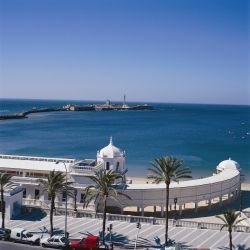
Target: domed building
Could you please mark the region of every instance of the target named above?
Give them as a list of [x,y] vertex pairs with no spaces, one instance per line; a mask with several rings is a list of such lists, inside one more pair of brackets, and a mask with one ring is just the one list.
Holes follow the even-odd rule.
[[[0,155],[0,171],[14,175],[12,179],[16,186],[22,186],[22,192],[20,196],[23,205],[32,206],[38,206],[47,209],[47,203],[50,202],[48,194],[41,195],[43,191],[39,185],[37,180],[42,178],[46,179],[50,171],[59,171],[64,173],[73,184],[75,197],[68,197],[63,194],[58,195],[55,206],[60,210],[63,203],[69,198],[68,205],[72,212],[76,210],[82,211],[86,196],[86,188],[90,185],[94,185],[91,177],[101,170],[108,171],[114,171],[123,175],[122,180],[117,180],[116,185],[120,188],[119,192],[123,192],[124,196],[120,196],[118,200],[108,199],[107,206],[122,213],[127,209],[137,207],[137,211],[144,217],[144,210],[150,208],[152,211],[159,212],[163,218],[166,208],[165,204],[166,190],[165,183],[134,183],[126,183],[125,155],[125,151],[115,146],[111,137],[108,145],[97,152],[97,159],[83,159],[83,160],[59,158],[52,158],[28,156]],[[182,180],[178,182],[171,182],[169,192],[169,205],[174,206],[178,205],[179,215],[186,207],[193,208],[196,213],[201,205],[201,207],[207,206],[209,210],[215,205],[222,206],[225,200],[227,204],[235,199],[240,195],[242,177],[240,165],[236,161],[229,159],[219,163],[216,169],[216,174],[200,179]],[[96,210],[96,204],[92,203],[88,205],[88,210]]]
[[230,157],[228,160],[225,160],[219,163],[220,164],[216,167],[217,173],[219,173],[225,170],[239,170],[237,171],[241,172],[241,169],[239,163],[233,160],[232,161]]
[[97,164],[103,164],[103,169],[108,170],[106,171],[112,170],[116,172],[123,173],[125,169],[125,151],[122,150],[113,145],[113,141],[111,136],[109,145],[108,145],[99,151],[97,151]]

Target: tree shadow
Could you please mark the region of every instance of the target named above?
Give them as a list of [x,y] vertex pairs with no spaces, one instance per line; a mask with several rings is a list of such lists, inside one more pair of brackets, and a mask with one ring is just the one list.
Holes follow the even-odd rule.
[[[135,241],[138,248],[149,248],[162,249],[164,248],[164,244],[163,244],[158,236],[154,237],[153,241],[139,236],[136,243],[136,239],[129,240],[127,236],[121,235],[123,234],[112,233],[111,238],[113,245],[129,249],[134,249],[135,245]],[[190,248],[190,245],[186,242],[178,242],[178,243],[173,240],[169,239],[168,246],[177,246],[181,248]],[[84,236],[93,235],[92,233],[88,232],[80,232],[78,233]],[[110,234],[108,233],[105,238],[106,243],[111,242],[110,239]],[[246,249],[249,250],[250,250],[250,249]]]
[[[239,244],[235,246],[234,244],[234,249],[241,250],[250,250],[250,247],[246,247],[245,243],[244,245]],[[229,247],[220,247],[217,249],[225,250],[229,250]]]
[[[145,238],[141,237],[139,237],[136,243],[136,245],[138,248],[155,249],[164,249],[165,245],[163,244],[161,244],[159,237],[155,237],[153,240],[149,240]],[[189,246],[186,242],[180,242],[176,243],[175,240],[169,240],[167,246],[177,246],[181,248],[190,248],[190,244]],[[136,239],[132,239],[134,240],[130,240],[125,244],[121,246],[130,249],[134,249]]]
[[246,245],[244,245],[238,244],[236,247],[236,249],[241,250],[250,250],[250,247],[246,247]]
[[[170,246],[175,247],[184,248],[184,249],[192,247],[186,242],[177,242],[173,239],[169,239],[167,245],[168,247],[172,247]],[[165,247],[165,244],[161,244],[160,238],[157,236],[153,238],[155,239],[154,240],[156,244],[156,246],[154,246],[154,247],[162,249]]]

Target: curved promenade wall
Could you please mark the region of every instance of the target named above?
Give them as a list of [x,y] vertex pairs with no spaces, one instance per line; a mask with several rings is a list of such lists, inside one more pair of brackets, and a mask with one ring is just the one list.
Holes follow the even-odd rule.
[[[174,205],[174,198],[177,198],[177,204],[181,206],[187,203],[194,203],[196,207],[200,201],[207,201],[211,206],[211,200],[217,198],[221,201],[224,196],[227,195],[229,199],[232,196],[236,196],[239,194],[241,182],[240,179],[240,172],[237,170],[233,170],[229,169],[221,172],[210,177],[205,178],[186,181],[182,181],[178,183],[171,183],[170,188],[170,205]],[[165,201],[166,193],[165,184],[130,184],[123,192],[130,196],[131,200],[128,199],[121,196],[119,198],[119,206],[122,208],[133,206],[136,206],[143,209],[148,206],[165,206]],[[113,201],[109,200],[109,205],[115,205]]]

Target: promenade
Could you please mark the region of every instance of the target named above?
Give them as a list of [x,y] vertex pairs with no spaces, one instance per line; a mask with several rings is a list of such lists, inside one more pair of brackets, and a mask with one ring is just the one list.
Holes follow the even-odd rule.
[[[183,227],[169,227],[169,236],[172,241],[174,241],[183,247],[190,248],[205,248],[225,250],[228,249],[228,232],[218,230],[202,229]],[[136,234],[139,233],[135,223],[115,221],[111,221],[107,221],[107,227],[111,224],[113,225],[112,240],[116,246],[124,248],[133,248],[135,243]],[[68,231],[70,235],[70,238],[82,238],[84,235],[89,234],[98,235],[102,225],[102,219],[82,218],[78,218],[68,217]],[[141,228],[138,239],[137,246],[145,248],[157,247],[155,239],[159,238],[160,243],[164,243],[165,225],[154,225],[146,223],[141,223]],[[6,228],[22,227],[34,232],[41,232],[41,230],[44,226],[49,229],[49,216],[43,216],[40,214],[33,213],[27,215],[21,219],[17,220],[6,220]],[[233,242],[237,249],[250,249],[250,233],[240,232],[233,232]],[[54,216],[54,228],[60,231],[64,229],[65,216]],[[106,238],[110,239],[109,234]]]

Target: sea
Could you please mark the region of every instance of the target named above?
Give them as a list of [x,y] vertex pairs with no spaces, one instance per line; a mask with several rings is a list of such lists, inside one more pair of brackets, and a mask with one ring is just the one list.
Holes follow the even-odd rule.
[[[13,120],[0,120],[0,154],[69,158],[80,159],[94,159],[98,150],[109,144],[110,137],[112,136],[114,145],[126,151],[126,164],[129,176],[146,176],[149,168],[154,159],[164,156],[172,155],[184,161],[185,166],[189,166],[195,179],[211,175],[221,161],[231,158],[239,163],[246,180],[250,182],[250,106],[226,105],[177,104],[165,103],[150,103],[155,109],[151,111],[106,111],[54,112],[30,114],[27,119]],[[30,100],[0,99],[0,114],[9,114],[26,111],[35,108],[42,108],[61,107],[67,104],[78,104],[82,105],[100,103],[95,101],[45,100]]]

